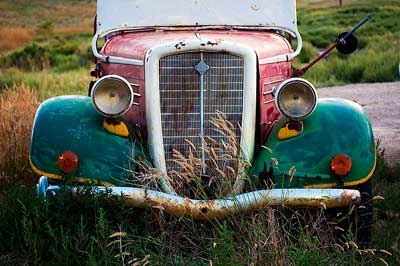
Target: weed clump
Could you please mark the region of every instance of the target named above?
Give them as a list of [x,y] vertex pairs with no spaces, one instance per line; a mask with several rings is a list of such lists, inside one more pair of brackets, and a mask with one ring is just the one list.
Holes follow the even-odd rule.
[[[150,187],[157,186],[161,178],[167,181],[178,194],[193,199],[207,199],[224,198],[230,195],[239,193],[243,190],[244,184],[244,180],[251,180],[248,170],[251,164],[241,156],[241,151],[240,142],[238,136],[241,131],[240,125],[233,125],[222,112],[217,111],[209,122],[213,128],[213,137],[209,136],[202,138],[198,136],[201,142],[200,147],[194,144],[188,139],[184,139],[185,143],[180,145],[180,150],[174,148],[172,156],[173,160],[168,169],[168,176],[156,169],[149,164],[132,159],[133,165],[139,165],[139,171],[128,170],[131,174],[131,179],[127,182],[135,186]],[[201,155],[204,154],[204,162]]]
[[[217,111],[213,118],[210,121],[214,129],[213,137],[207,136],[202,140],[202,147],[197,147],[188,140],[185,140],[188,152],[184,154],[175,149],[173,154],[175,166],[170,172],[170,181],[177,191],[183,195],[190,197],[190,196],[201,199],[224,197],[232,193],[237,185],[244,176],[239,173],[247,164],[240,156],[240,147],[237,135],[240,130],[240,125],[233,125],[226,117],[223,113]],[[205,156],[205,162],[202,161],[202,152]]]

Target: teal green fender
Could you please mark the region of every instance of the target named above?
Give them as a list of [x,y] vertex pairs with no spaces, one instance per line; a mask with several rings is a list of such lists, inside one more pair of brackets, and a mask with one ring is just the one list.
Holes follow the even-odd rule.
[[129,176],[129,170],[133,170],[135,166],[135,162],[142,160],[144,155],[143,148],[132,134],[127,139],[107,132],[103,127],[103,123],[104,117],[98,114],[92,106],[91,98],[82,96],[63,96],[50,99],[41,104],[36,114],[32,134],[30,150],[30,159],[32,168],[38,173],[51,178],[60,179],[65,176],[59,167],[57,161],[60,154],[65,151],[72,151],[79,157],[79,163],[78,167],[72,175],[75,178],[99,182],[104,185],[124,185]]
[[337,154],[346,154],[352,159],[352,168],[349,174],[344,178],[345,186],[351,186],[365,182],[372,176],[376,163],[375,143],[369,119],[359,104],[343,99],[327,98],[318,100],[317,107],[313,113],[303,121],[304,129],[300,135],[286,140],[278,140],[279,129],[289,120],[281,118],[271,132],[262,150],[257,156],[252,169],[253,173],[258,176],[269,171],[271,165],[274,181],[277,187],[297,187],[316,188],[335,187],[339,179],[333,175],[330,169],[330,161]]

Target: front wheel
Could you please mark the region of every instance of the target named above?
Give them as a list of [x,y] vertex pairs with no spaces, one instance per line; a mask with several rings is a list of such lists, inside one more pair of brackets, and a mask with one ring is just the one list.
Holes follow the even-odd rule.
[[350,233],[360,249],[371,247],[372,241],[372,212],[373,208],[372,201],[372,192],[371,181],[369,180],[356,186],[346,187],[346,189],[354,189],[360,191],[361,197],[360,203],[349,208],[342,208],[332,209],[327,211],[329,221],[333,218],[335,226],[334,235],[338,240],[345,241],[349,240],[349,235]]
[[354,214],[352,218],[355,235],[357,242],[360,248],[366,248],[371,246],[372,242],[372,227],[373,211],[372,188],[371,181],[369,180],[361,184],[353,187],[361,192],[361,200],[360,204],[356,206]]

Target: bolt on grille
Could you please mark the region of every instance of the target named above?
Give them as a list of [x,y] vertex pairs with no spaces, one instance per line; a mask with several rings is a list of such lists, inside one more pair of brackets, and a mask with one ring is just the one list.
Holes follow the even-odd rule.
[[[229,153],[223,143],[228,141],[218,130],[212,120],[222,116],[233,125],[233,132],[236,138],[238,147],[240,143],[240,125],[242,121],[244,77],[244,63],[241,57],[225,53],[207,52],[191,52],[167,56],[160,59],[159,74],[159,82],[162,130],[166,165],[169,173],[174,170],[180,172],[180,165],[176,163],[176,159],[173,155],[175,150],[182,154],[185,158],[191,153],[198,158],[202,158],[202,151],[206,147],[215,149],[220,169],[228,166],[232,167],[237,158],[231,159],[220,155]],[[204,159],[208,169],[212,164],[206,154]],[[237,164],[233,169],[237,172]]]

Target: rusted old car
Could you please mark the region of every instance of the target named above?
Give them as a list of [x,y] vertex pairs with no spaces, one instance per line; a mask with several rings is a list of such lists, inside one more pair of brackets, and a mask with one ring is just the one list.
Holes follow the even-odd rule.
[[[301,52],[302,40],[297,28],[296,0],[196,1],[168,1],[98,0],[92,51],[97,61],[92,75],[97,79],[90,85],[89,96],[64,96],[52,98],[42,103],[36,114],[32,135],[30,157],[32,168],[42,176],[37,189],[43,196],[58,189],[57,182],[68,177],[77,183],[69,189],[78,193],[81,182],[90,182],[98,190],[108,187],[111,194],[125,197],[127,203],[133,207],[156,207],[174,215],[201,218],[221,217],[226,215],[274,205],[337,208],[357,203],[370,197],[369,180],[374,171],[376,158],[374,140],[369,120],[361,107],[354,102],[336,98],[317,99],[317,92],[311,83],[299,77],[313,64],[335,47],[345,53],[353,52],[356,39],[352,34],[366,19],[350,32],[340,35],[334,44],[308,66],[299,70],[293,67],[293,60]],[[180,175],[183,165],[178,160],[189,156],[197,157],[199,163],[192,166],[202,180],[218,166],[219,175],[231,178],[225,197],[201,199],[178,194],[173,178]],[[144,162],[157,172],[157,184],[146,187],[129,185],[134,177],[139,180]],[[224,129],[215,121],[222,118],[230,127],[230,132],[237,139],[238,157],[226,156],[228,141],[224,141]],[[367,215],[365,219],[370,225],[371,216]]]

